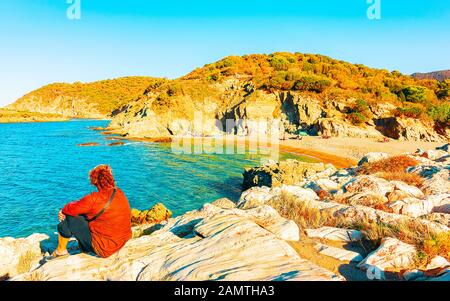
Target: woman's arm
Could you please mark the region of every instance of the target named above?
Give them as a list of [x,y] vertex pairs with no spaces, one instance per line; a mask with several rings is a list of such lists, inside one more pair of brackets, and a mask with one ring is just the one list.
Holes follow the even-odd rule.
[[90,194],[77,201],[74,201],[64,206],[62,210],[63,215],[76,216],[90,213],[90,212],[94,203],[92,194]]

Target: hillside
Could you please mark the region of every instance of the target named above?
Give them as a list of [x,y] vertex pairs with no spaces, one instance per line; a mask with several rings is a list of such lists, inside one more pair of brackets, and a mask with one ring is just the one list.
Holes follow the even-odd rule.
[[448,79],[450,79],[450,70],[441,70],[443,71],[438,71],[426,73],[416,73],[412,74],[412,76],[418,79],[434,79],[440,81],[444,81]]
[[67,119],[59,115],[38,113],[26,112],[13,111],[4,109],[0,109],[0,123],[10,123],[33,122],[38,122],[59,121],[63,121]]
[[[252,127],[251,120],[271,120],[278,118],[282,120],[284,130],[289,133],[306,132],[311,135],[382,138],[386,136],[394,139],[436,141],[446,141],[449,135],[450,109],[449,99],[450,81],[440,82],[436,80],[420,80],[394,71],[380,70],[336,60],[320,55],[294,53],[276,53],[268,55],[231,56],[197,69],[176,80],[162,80],[151,85],[143,96],[116,111],[110,127],[129,137],[160,137],[180,134],[203,135],[212,135],[224,132],[226,119],[234,119],[238,125],[231,131],[237,134],[246,134],[259,130]],[[202,112],[203,117],[201,133],[193,121],[195,112]],[[208,119],[217,119],[221,121],[221,127],[215,124]]]
[[145,89],[156,80],[150,77],[125,77],[110,80],[106,80],[89,83],[85,83],[77,82],[72,84],[64,83],[55,83],[40,88],[27,94],[6,108],[13,110],[34,112],[61,115],[65,117],[92,118],[105,118],[111,115],[112,111],[126,103],[135,99],[144,93]]

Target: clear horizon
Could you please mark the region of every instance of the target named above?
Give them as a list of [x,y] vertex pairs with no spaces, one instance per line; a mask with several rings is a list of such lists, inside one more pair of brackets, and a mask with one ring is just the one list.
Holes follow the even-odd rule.
[[325,0],[308,1],[298,0],[196,1],[171,0],[164,3],[152,1],[81,0],[81,20],[70,20],[67,16],[67,10],[74,0],[17,0],[0,2],[0,30],[3,45],[0,49],[0,78],[2,82],[0,93],[0,107],[8,104],[27,93],[44,85],[56,82],[86,82],[128,76],[148,76],[176,78],[196,68],[218,60],[226,56],[283,51],[321,54],[353,63],[360,63],[374,68],[396,70],[406,74],[450,69],[450,2],[437,0],[424,2],[417,0],[381,0],[381,20],[370,20],[366,15],[370,5],[364,0],[345,0],[331,3]]

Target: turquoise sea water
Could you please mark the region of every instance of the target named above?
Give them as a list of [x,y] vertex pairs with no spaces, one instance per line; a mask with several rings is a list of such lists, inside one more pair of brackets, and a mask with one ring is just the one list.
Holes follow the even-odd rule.
[[[55,232],[57,222],[57,212],[67,202],[78,199],[95,190],[88,182],[88,171],[99,164],[109,164],[112,168],[119,187],[123,189],[129,200],[132,207],[146,210],[156,203],[162,202],[177,215],[198,208],[203,204],[225,196],[236,201],[241,193],[242,173],[245,167],[257,166],[261,163],[260,157],[253,155],[178,155],[173,153],[169,144],[134,142],[126,141],[126,146],[108,147],[109,140],[100,133],[89,129],[89,127],[106,126],[108,121],[82,121],[77,120],[66,122],[10,124],[0,124],[0,237],[8,236],[21,237],[37,232],[50,234]],[[77,147],[78,143],[97,142],[102,145],[98,147]],[[281,159],[291,156],[282,154]]]

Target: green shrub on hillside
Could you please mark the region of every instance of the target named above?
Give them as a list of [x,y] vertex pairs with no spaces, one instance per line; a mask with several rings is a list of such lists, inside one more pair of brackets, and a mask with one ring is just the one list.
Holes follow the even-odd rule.
[[411,106],[413,107],[399,107],[394,110],[393,114],[397,117],[402,117],[413,118],[417,119],[421,117],[423,113],[423,109],[419,107],[415,106]]
[[313,75],[310,75],[306,76],[302,76],[294,82],[293,90],[302,91],[309,91],[319,93],[323,92],[325,89],[331,86],[331,82],[330,80],[326,78]]
[[440,99],[446,99],[450,97],[450,81],[446,80],[448,81],[440,82],[438,83],[438,87],[436,93],[437,97]]
[[353,124],[355,125],[359,125],[366,122],[368,119],[372,118],[372,114],[370,110],[370,108],[367,102],[363,99],[358,99],[350,109],[348,113],[347,119]]
[[443,123],[447,123],[450,124],[450,103],[441,103],[443,104],[433,105],[428,108],[428,115],[435,121]]
[[356,125],[360,125],[366,122],[368,118],[361,113],[357,112],[353,112],[348,115],[348,119],[352,124]]
[[288,60],[288,59],[282,56],[277,55],[273,55],[269,60],[270,66],[274,68],[277,71],[286,71],[288,70],[291,63]]
[[401,91],[404,96],[404,100],[408,102],[415,103],[423,103],[427,101],[426,92],[426,88],[418,86],[406,86],[408,87],[404,87]]

